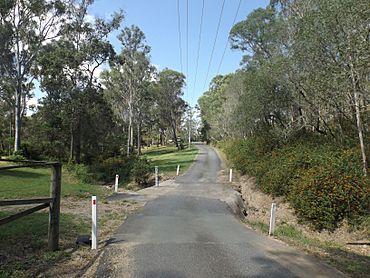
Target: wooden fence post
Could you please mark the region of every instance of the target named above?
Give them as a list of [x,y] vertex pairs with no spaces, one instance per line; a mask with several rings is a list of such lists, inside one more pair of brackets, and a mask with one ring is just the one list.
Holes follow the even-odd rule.
[[61,186],[61,172],[62,166],[59,162],[52,165],[51,194],[50,192],[52,200],[50,204],[49,215],[48,239],[48,248],[53,251],[57,250],[59,246],[59,224],[60,208]]

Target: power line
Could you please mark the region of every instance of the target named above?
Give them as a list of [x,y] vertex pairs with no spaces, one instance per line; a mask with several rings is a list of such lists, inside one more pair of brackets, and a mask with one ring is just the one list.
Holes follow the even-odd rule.
[[186,0],[186,37],[186,82],[186,87],[187,97],[189,97],[189,73],[188,75],[189,61],[188,57],[189,51],[189,2],[190,1]]
[[214,41],[212,50],[211,55],[209,62],[206,76],[203,88],[203,90],[205,89],[209,73],[209,72],[211,65],[215,48],[216,43],[217,41],[220,25],[224,8],[225,0],[223,0],[222,6],[218,22],[216,33],[215,39]]
[[180,58],[180,62],[181,72],[183,71],[182,56],[182,51],[181,34],[181,30],[180,13],[180,9],[179,0],[177,0],[177,8],[178,22],[178,26],[179,42]]
[[200,50],[201,42],[201,37],[203,22],[204,8],[205,0],[202,1],[202,6],[201,17],[199,33],[198,42],[198,46],[196,62],[195,81],[194,79],[193,93],[195,92],[195,88],[196,84],[198,71],[199,61]]
[[[224,58],[228,44],[228,39],[227,39],[223,52],[219,65],[217,70],[217,74],[215,75],[218,75]],[[239,0],[238,6],[233,20],[232,27],[234,26],[238,15],[242,0]]]

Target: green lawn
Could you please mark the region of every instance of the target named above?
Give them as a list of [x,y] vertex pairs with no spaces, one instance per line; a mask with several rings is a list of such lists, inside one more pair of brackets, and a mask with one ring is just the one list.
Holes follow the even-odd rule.
[[[18,198],[41,197],[49,196],[50,192],[51,169],[47,168],[19,168],[21,169],[0,170],[0,199],[14,199]],[[62,197],[70,196],[83,197],[94,195],[103,196],[103,191],[99,186],[86,184],[79,182],[66,172],[68,171],[63,171],[62,178]]]
[[[89,223],[88,219],[71,214],[62,213],[60,217],[60,250],[54,252],[47,250],[48,220],[48,212],[46,210],[34,213],[0,227],[0,255],[2,262],[0,265],[0,277],[35,277],[36,272],[44,267],[69,256],[65,249],[76,247],[74,243],[78,234],[88,234],[90,229]],[[9,212],[0,212],[0,219],[10,214]]]
[[167,176],[175,176],[176,174],[177,165],[180,165],[180,174],[185,172],[190,166],[193,162],[198,152],[198,150],[195,146],[191,145],[190,147],[183,150],[177,151],[176,146],[169,146],[151,147],[143,151],[145,155],[151,162],[153,166],[158,166],[160,174],[163,174]]

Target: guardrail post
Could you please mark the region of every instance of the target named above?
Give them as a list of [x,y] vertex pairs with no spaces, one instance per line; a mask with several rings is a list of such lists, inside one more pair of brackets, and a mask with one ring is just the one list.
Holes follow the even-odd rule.
[[269,230],[269,234],[270,236],[274,234],[275,227],[276,211],[276,203],[272,203],[271,208],[270,221]]
[[116,174],[115,179],[115,191],[117,194],[118,190],[119,180],[119,176],[120,175]]
[[92,196],[92,228],[91,233],[92,231],[91,237],[91,241],[92,243],[91,248],[92,250],[96,250],[98,247],[98,210],[97,205],[98,207],[97,200],[97,196]]
[[52,202],[51,200],[49,211],[49,216],[48,239],[48,248],[53,251],[57,250],[59,246],[59,224],[60,208],[61,186],[61,171],[62,167],[61,163],[58,162],[52,165],[51,193]]
[[155,185],[158,186],[159,186],[159,182],[158,171],[158,166],[155,166]]

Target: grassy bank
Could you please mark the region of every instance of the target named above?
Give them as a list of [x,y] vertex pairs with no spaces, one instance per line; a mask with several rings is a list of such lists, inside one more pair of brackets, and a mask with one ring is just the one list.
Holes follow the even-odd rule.
[[199,150],[193,145],[189,146],[191,147],[183,150],[177,151],[176,146],[163,146],[157,147],[153,146],[144,150],[144,155],[150,160],[153,167],[158,165],[160,173],[166,177],[174,177],[176,174],[177,165],[180,165],[180,174],[185,172],[190,167],[194,160]]

